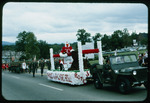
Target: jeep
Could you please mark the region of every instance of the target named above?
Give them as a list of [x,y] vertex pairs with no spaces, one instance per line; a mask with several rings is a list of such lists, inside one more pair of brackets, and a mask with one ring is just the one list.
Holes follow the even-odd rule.
[[148,73],[148,69],[147,67],[143,67],[138,64],[137,58],[135,54],[130,54],[126,55],[123,55],[111,56],[106,59],[110,62],[109,65],[110,69],[110,73],[109,73],[107,78],[104,71],[107,64],[100,65],[98,64],[93,64],[90,69],[90,74],[91,72],[92,77],[94,80],[94,84],[95,88],[102,88],[103,86],[103,84],[108,84],[116,86],[119,91],[119,92],[124,94],[129,93],[130,89],[133,87],[137,86],[141,86],[143,83],[146,88],[147,88]]
[[21,63],[19,62],[12,62],[11,64],[10,62],[9,71],[17,73],[20,73],[21,71]]

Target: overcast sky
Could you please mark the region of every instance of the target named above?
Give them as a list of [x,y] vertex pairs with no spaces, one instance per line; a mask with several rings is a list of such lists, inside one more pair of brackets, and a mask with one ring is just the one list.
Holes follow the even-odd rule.
[[126,27],[129,31],[131,33],[136,31],[136,33],[143,32],[148,33],[148,11],[147,7],[143,4],[123,4],[111,3],[107,4],[101,3],[15,3],[9,2],[4,5],[3,9],[2,38],[3,41],[14,42],[18,39],[16,38],[18,34],[19,33],[25,31],[29,32],[33,32],[37,38],[37,40],[43,40],[47,42],[48,43],[64,43],[67,41],[72,43],[77,41],[76,34],[78,30],[79,29],[84,29],[93,36],[97,33],[105,34],[110,35],[116,30],[122,30]]

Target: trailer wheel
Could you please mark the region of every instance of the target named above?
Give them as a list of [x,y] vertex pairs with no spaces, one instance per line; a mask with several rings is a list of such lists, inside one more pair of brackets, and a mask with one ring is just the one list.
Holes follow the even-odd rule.
[[103,85],[98,78],[95,78],[94,81],[94,85],[96,89],[102,89],[103,87]]

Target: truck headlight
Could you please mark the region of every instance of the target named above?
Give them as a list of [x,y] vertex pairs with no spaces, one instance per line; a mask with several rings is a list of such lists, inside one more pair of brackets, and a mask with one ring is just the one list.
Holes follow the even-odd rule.
[[133,75],[136,75],[138,73],[135,71],[133,71]]
[[115,73],[119,73],[119,71],[117,70],[115,70]]

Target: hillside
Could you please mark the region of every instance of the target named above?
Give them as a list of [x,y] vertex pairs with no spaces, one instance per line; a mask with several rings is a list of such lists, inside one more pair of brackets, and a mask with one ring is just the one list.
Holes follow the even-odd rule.
[[15,45],[15,43],[4,41],[2,41],[2,45]]

